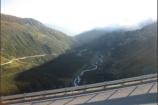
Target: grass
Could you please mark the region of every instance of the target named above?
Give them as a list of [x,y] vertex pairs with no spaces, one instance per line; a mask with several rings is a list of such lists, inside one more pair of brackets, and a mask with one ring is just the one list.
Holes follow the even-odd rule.
[[[73,41],[73,39],[63,33],[56,30],[51,29],[47,27],[43,24],[33,19],[24,18],[20,18],[13,16],[2,14],[1,15],[1,64],[2,64],[11,60],[12,59],[27,56],[44,54],[48,54],[55,53],[58,55],[63,53],[70,48],[71,48]],[[5,95],[15,93],[17,93],[21,91],[18,86],[20,83],[21,85],[25,84],[25,82],[21,83],[17,82],[15,78],[19,73],[37,66],[55,58],[54,56],[45,56],[47,57],[34,58],[22,60],[14,61],[10,64],[9,64],[2,66],[2,93]]]
[[29,68],[33,65],[28,64],[27,62],[15,61],[7,65],[2,66],[2,76],[1,85],[2,83],[1,87],[2,85],[1,90],[2,94],[3,94],[5,95],[10,93],[11,94],[15,94],[13,93],[19,92],[19,90],[16,84],[15,78],[17,74],[28,68]]
[[1,64],[5,63],[9,61],[10,60],[6,58],[1,56],[1,63],[0,61]]
[[[22,83],[17,82],[15,79],[19,73],[23,72],[23,71],[31,69],[33,67],[35,67],[39,65],[43,62],[43,63],[49,60],[44,59],[46,60],[43,60],[43,57],[39,57],[41,58],[33,58],[29,59],[31,58],[25,60],[21,60],[13,61],[12,63],[2,66],[2,76],[1,85],[2,83],[1,87],[2,85],[1,90],[1,94],[6,95],[13,94],[17,93],[16,94],[21,92],[21,91],[18,85],[20,84],[21,85],[26,85],[28,84],[24,82]],[[53,56],[47,56],[48,59],[53,58]],[[9,61],[8,59],[4,61]],[[3,56],[2,59],[5,59]]]

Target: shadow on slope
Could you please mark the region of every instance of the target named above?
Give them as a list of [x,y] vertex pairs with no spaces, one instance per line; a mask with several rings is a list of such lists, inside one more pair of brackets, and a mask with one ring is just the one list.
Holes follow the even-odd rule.
[[50,61],[44,64],[37,67],[33,68],[29,70],[27,70],[19,74],[15,79],[16,82],[17,80],[17,84],[16,84],[20,90],[20,93],[26,92],[30,92],[43,90],[61,88],[71,86],[72,86],[72,83],[74,76],[79,69],[81,67],[88,61],[91,55],[87,54],[88,55],[81,57],[75,55],[77,54],[71,53],[67,53],[61,55],[52,61]]

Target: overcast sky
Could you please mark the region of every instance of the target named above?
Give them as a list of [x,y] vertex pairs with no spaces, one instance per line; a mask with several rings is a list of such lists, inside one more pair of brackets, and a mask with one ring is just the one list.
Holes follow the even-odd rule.
[[51,24],[56,25],[72,32],[77,33],[83,32],[83,31],[98,27],[106,27],[106,26],[115,24],[118,25],[133,25],[147,19],[150,19],[157,20],[157,0],[1,0],[1,12],[4,13],[21,17],[33,18],[42,22]]

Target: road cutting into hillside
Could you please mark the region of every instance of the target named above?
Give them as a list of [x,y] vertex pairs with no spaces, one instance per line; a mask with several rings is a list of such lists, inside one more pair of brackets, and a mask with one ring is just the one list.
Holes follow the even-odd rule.
[[13,59],[5,63],[1,64],[1,66],[7,65],[14,62],[15,61],[27,59],[31,58],[35,58],[42,57],[50,55],[58,55],[55,53],[51,54],[43,54],[30,56],[26,56],[18,58]]

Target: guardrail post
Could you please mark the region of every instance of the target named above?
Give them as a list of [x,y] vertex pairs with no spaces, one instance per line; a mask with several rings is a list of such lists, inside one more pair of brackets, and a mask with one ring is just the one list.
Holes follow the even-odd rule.
[[106,89],[106,83],[104,83],[104,89]]
[[124,81],[120,84],[123,86],[125,86],[125,81]]
[[44,95],[46,95],[46,91],[43,91],[43,95],[42,98],[43,98],[47,97]]
[[66,91],[68,90],[65,89],[64,95],[66,95]]
[[143,83],[143,79],[139,81],[141,82],[142,83]]
[[33,102],[32,96],[30,96],[30,100],[31,104],[30,102],[31,105],[33,104],[32,100]]
[[84,93],[85,93],[87,88],[85,84],[85,86],[83,92]]
[[26,97],[25,93],[23,94],[24,102],[26,101]]
[[2,98],[2,96],[0,96],[0,104],[2,104],[3,103]]
[[104,89],[106,89],[106,86],[104,84]]

